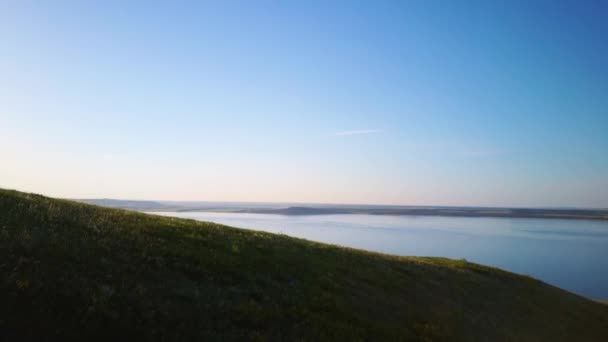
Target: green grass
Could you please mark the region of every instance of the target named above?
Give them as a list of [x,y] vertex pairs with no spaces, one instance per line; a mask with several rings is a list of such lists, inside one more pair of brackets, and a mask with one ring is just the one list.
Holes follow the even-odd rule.
[[153,340],[308,340],[517,341],[608,341],[608,306],[575,295],[530,278],[460,260],[392,256],[317,243],[274,234],[238,229],[220,225],[105,208],[0,189],[0,340],[110,340],[114,339]]

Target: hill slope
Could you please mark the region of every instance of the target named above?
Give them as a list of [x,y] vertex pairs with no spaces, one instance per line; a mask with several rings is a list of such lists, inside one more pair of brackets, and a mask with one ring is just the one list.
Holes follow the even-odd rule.
[[526,277],[462,261],[436,258],[397,257],[321,244],[279,235],[232,228],[220,225],[99,207],[0,189],[0,340],[40,339],[107,340],[115,338],[149,340],[225,340],[229,339],[316,340],[322,339],[357,340],[493,340],[608,341],[608,307]]

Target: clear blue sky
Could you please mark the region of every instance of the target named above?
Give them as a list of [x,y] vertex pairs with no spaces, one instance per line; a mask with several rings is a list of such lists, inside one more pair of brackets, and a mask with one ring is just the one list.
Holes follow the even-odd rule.
[[291,1],[187,1],[3,1],[0,6],[0,186],[64,197],[100,197],[146,199],[472,205],[608,207],[608,1]]

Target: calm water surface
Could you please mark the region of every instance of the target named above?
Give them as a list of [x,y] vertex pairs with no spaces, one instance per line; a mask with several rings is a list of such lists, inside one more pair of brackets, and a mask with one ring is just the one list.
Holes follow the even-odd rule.
[[419,256],[436,256],[456,258],[493,266],[521,274],[526,274],[581,295],[598,299],[608,299],[608,222],[575,220],[543,219],[475,218],[412,216],[335,215],[293,216],[266,214],[218,213],[199,212],[188,213],[167,212],[158,214],[214,222],[239,227],[285,234],[306,239],[398,255]]

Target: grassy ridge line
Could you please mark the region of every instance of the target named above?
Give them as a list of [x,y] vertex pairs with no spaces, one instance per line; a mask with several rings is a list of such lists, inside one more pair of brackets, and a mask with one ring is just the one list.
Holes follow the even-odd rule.
[[494,340],[604,341],[608,339],[608,307],[550,286],[534,279],[459,260],[432,258],[399,257],[322,244],[275,234],[233,228],[215,224],[105,208],[8,190],[0,190],[0,327],[0,337],[15,339],[56,337],[66,340],[128,338],[144,340],[221,340],[242,339],[275,340]]

